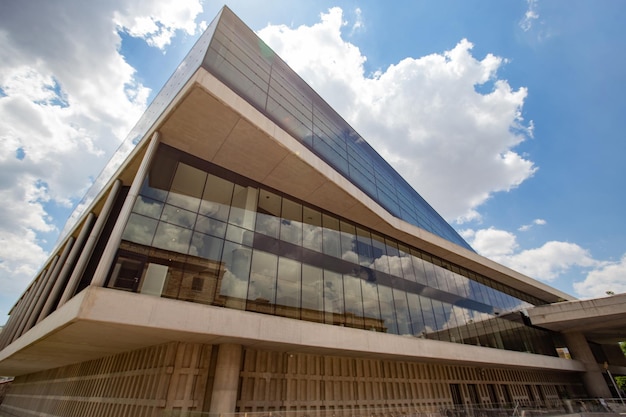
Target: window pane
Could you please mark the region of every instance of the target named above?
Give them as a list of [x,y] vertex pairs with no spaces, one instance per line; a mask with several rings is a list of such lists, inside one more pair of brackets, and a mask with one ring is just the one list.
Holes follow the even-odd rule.
[[282,257],[280,257],[278,264],[277,292],[276,295],[276,314],[279,315],[294,318],[300,318],[301,276],[301,264],[296,261]]
[[235,185],[231,209],[229,216],[229,223],[245,228],[249,230],[254,230],[254,224],[256,217],[257,189],[250,187],[246,187]]
[[281,218],[282,216],[280,231],[280,239],[287,242],[300,246],[302,245],[302,205],[285,198],[283,200]]
[[183,163],[179,163],[171,185],[170,192],[167,199],[167,203],[196,212],[198,211],[203,190],[207,176],[207,173],[199,169]]
[[323,322],[324,301],[323,298],[324,290],[323,273],[322,269],[304,264],[302,266],[302,307],[301,318],[304,320],[319,322]]
[[339,258],[341,257],[340,237],[339,230],[339,220],[329,215],[323,214],[323,251],[325,254]]
[[196,224],[194,230],[207,234],[222,238],[225,236],[226,230],[226,223],[205,216],[199,215],[196,221]]
[[156,219],[159,219],[163,208],[163,203],[153,199],[139,195],[136,200],[132,211],[139,214]]
[[321,212],[304,206],[303,209],[303,247],[319,252],[322,251],[322,218]]
[[222,260],[225,269],[223,278],[219,290],[220,298],[216,300],[217,304],[232,308],[241,309],[245,309],[245,302],[247,295],[251,257],[252,253],[251,249],[238,244],[226,241],[224,245]]
[[189,254],[194,256],[217,261],[221,259],[223,243],[223,239],[196,232],[193,235],[190,247]]
[[271,314],[274,312],[274,308],[276,293],[277,265],[278,256],[260,251],[254,249],[252,258],[250,276],[250,281],[247,298],[248,299],[247,310],[256,311]]
[[364,322],[365,329],[379,331],[384,331],[384,327],[380,317],[380,309],[378,297],[378,291],[377,284],[366,281],[362,281],[361,286],[363,296]]
[[181,253],[188,253],[190,241],[191,239],[192,231],[181,227],[166,223],[160,222],[157,228],[154,240],[153,241],[152,246],[170,251]]
[[199,212],[204,215],[210,217],[224,221],[228,218],[233,190],[234,184],[227,180],[217,177],[213,175],[209,175],[205,187]]
[[161,220],[170,223],[189,229],[191,229],[194,227],[196,215],[195,212],[188,211],[168,204],[166,204],[164,208],[161,216]]
[[384,321],[384,325],[387,333],[398,334],[397,321],[396,323],[395,310],[392,292],[391,288],[383,285],[378,286],[379,293],[380,307],[382,320]]
[[324,270],[324,301],[325,323],[330,324],[344,324],[344,304],[343,289],[342,276],[336,272]]
[[349,275],[344,275],[344,285],[346,322],[346,326],[363,329],[363,307],[361,289],[361,279],[357,277]]
[[257,210],[256,231],[263,234],[276,238],[279,236],[281,203],[282,199],[280,196],[262,189],[259,192],[259,201]]
[[149,218],[133,213],[131,213],[127,224],[123,233],[122,239],[140,244],[149,245],[151,244],[158,224],[157,220]]
[[393,297],[395,308],[396,313],[398,330],[398,334],[403,335],[409,335],[413,334],[411,323],[411,319],[407,299],[407,292],[393,288]]

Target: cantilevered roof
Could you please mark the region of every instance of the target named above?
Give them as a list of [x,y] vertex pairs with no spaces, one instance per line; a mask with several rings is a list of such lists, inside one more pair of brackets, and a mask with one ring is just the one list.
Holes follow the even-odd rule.
[[[198,68],[202,67],[242,97],[249,103],[318,156],[392,215],[466,249],[472,250],[468,243],[335,111],[249,28],[228,8],[224,7],[195,45],[153,102],[87,196],[86,200],[94,198],[132,148],[146,133],[176,95]],[[79,218],[77,213],[71,219]]]
[[533,325],[560,332],[582,332],[588,340],[602,344],[613,344],[626,340],[626,293],[606,297],[586,300],[561,302],[549,305],[539,306],[527,311]]

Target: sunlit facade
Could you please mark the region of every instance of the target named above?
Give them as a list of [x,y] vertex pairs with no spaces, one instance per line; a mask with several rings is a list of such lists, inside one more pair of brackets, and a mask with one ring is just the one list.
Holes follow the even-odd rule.
[[589,368],[607,360],[618,372],[624,364],[611,348],[597,343],[590,347],[584,336],[558,333],[532,324],[527,311],[572,297],[477,255],[468,244],[325,102],[227,8],[223,9],[151,105],[66,227],[67,234],[15,306],[0,336],[0,374],[16,376],[0,410],[17,416],[41,412],[61,416],[100,415],[157,416],[175,413],[289,412],[300,415],[439,412],[451,408],[558,407],[563,397],[611,395],[600,371]]

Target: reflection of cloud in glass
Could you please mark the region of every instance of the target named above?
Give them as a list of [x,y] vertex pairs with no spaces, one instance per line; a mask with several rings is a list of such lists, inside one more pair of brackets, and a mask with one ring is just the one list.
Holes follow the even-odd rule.
[[152,246],[180,253],[187,254],[191,238],[191,230],[165,223],[159,223],[154,240],[153,241]]
[[322,229],[321,227],[308,224],[304,223],[303,226],[303,246],[309,249],[315,250],[321,252],[322,248]]
[[157,220],[152,219],[132,213],[130,217],[123,234],[122,239],[145,245],[150,245],[158,223]]

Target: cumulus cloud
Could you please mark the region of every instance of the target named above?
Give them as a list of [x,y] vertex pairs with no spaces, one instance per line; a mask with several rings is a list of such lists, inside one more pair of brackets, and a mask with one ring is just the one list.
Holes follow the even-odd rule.
[[531,222],[531,223],[524,225],[521,226],[517,229],[520,231],[526,231],[530,230],[533,226],[537,225],[542,226],[540,225],[545,225],[547,222],[543,219],[536,219]]
[[583,281],[574,283],[573,285],[576,292],[585,298],[590,298],[606,296],[607,292],[618,293],[626,293],[626,280],[623,279],[626,274],[626,254],[617,262],[606,263],[597,269],[590,272]]
[[517,242],[517,238],[513,233],[493,228],[474,231],[469,229],[461,233],[478,253],[533,278],[549,282],[553,280],[576,267],[589,268],[600,267],[601,263],[593,258],[587,250],[574,243],[555,241],[546,242],[541,247],[521,250]]
[[[495,192],[511,190],[536,172],[535,164],[515,151],[515,147],[532,135],[532,123],[523,120],[521,113],[527,93],[525,88],[514,89],[496,74],[506,60],[490,54],[479,60],[471,54],[473,44],[464,38],[447,51],[419,58],[407,58],[369,77],[364,73],[366,58],[356,46],[342,38],[342,28],[348,25],[340,8],[334,8],[321,15],[320,22],[312,26],[291,27],[270,25],[259,32],[260,36],[342,115],[384,157],[447,219],[460,221],[479,218],[477,208]],[[309,50],[323,50],[325,54],[309,54]]]
[[200,0],[173,1],[101,2],[68,1],[62,4],[40,0],[26,3],[5,2],[0,18],[0,113],[0,196],[4,203],[0,207],[0,287],[2,291],[0,323],[8,308],[26,286],[47,256],[44,248],[52,243],[66,212],[85,192],[91,182],[143,112],[150,91],[135,78],[135,71],[120,53],[121,40],[119,30],[144,38],[149,44],[159,47],[167,46],[175,32],[195,33],[195,18],[201,10]]
[[538,10],[538,4],[537,0],[527,0],[528,7],[522,19],[519,24],[520,28],[525,32],[530,31],[532,27],[534,22],[539,18]]

